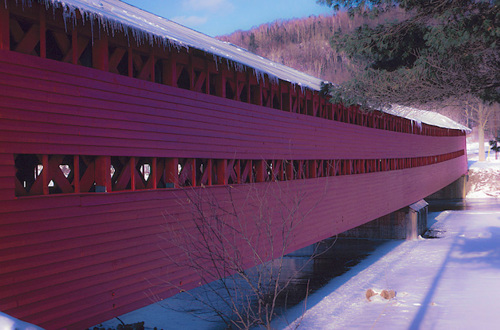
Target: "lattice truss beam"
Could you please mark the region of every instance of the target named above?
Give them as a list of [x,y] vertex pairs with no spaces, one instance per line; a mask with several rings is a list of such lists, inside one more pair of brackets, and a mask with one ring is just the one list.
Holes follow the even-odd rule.
[[447,154],[423,157],[380,159],[300,160],[281,160],[277,159],[267,160],[233,159],[170,158],[110,156],[14,154],[16,171],[15,182],[15,196],[44,195],[52,194],[127,191],[151,189],[254,183],[290,180],[299,180],[346,175],[353,175],[405,169],[435,164],[453,159],[464,155],[464,151],[460,150]]

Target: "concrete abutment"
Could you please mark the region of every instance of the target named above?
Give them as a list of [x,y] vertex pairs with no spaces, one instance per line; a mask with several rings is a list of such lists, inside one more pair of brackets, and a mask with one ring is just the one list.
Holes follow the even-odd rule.
[[339,235],[343,237],[382,239],[401,239],[412,240],[425,233],[427,229],[427,219],[429,204],[425,201],[464,200],[467,193],[467,186],[468,176],[464,175],[444,188],[421,200],[415,203],[362,225],[345,232]]
[[422,200],[415,203],[362,225],[342,233],[340,236],[347,237],[363,238],[382,239],[404,239],[408,240],[415,239],[427,231],[427,221],[428,205],[426,201]]

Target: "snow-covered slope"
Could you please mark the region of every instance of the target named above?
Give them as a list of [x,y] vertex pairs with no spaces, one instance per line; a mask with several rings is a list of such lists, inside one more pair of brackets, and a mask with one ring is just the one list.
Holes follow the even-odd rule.
[[467,195],[467,199],[478,198],[495,198],[500,199],[500,154],[495,156],[495,152],[489,152],[489,147],[488,143],[485,143],[486,161],[482,162],[478,162],[478,143],[468,143],[468,153],[469,169],[468,186],[469,190]]

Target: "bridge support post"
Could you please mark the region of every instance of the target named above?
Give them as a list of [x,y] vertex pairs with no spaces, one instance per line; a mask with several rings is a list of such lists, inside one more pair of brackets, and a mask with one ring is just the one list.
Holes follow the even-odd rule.
[[452,183],[442,189],[427,197],[426,200],[448,200],[465,199],[467,192],[467,186],[468,176],[464,175]]
[[427,224],[428,204],[423,199],[417,202],[401,209],[357,227],[340,234],[340,236],[345,237],[380,239],[402,239],[411,240],[416,239],[427,230]]

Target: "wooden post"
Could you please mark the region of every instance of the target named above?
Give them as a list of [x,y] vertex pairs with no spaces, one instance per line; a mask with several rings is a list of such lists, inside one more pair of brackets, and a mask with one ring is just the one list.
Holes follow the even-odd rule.
[[240,91],[238,83],[238,72],[239,71],[235,70],[233,75],[234,83],[234,99],[237,101],[241,101],[240,95]]
[[251,104],[251,96],[250,73],[248,70],[246,73],[246,78],[245,76],[246,81],[246,85],[247,99],[247,103]]
[[309,178],[316,178],[317,176],[317,160],[310,160],[309,163]]
[[225,69],[223,68],[220,69],[217,79],[216,88],[216,95],[220,97],[226,98],[226,82]]
[[195,187],[197,185],[196,178],[196,160],[197,159],[193,158],[188,161],[191,163],[191,182],[193,187]]
[[235,161],[236,163],[234,167],[234,169],[236,173],[237,182],[235,183],[240,184],[241,182],[241,163],[239,159]]
[[80,193],[80,178],[79,161],[79,157],[78,155],[74,155],[73,158],[73,180],[74,192],[76,193]]
[[167,187],[174,188],[178,188],[179,186],[178,165],[179,165],[178,160],[178,158],[170,158],[165,160],[165,178],[167,186]]
[[263,160],[258,160],[256,163],[256,182],[264,182],[265,180],[264,172],[265,170],[265,165]]
[[111,166],[111,156],[98,156],[95,161],[95,173],[94,178],[96,185],[96,192],[111,192],[112,190],[110,170]]
[[164,80],[164,84],[175,87],[177,87],[177,75],[176,58],[175,54],[173,50],[171,50],[170,53],[168,60],[164,60],[163,73]]
[[9,11],[5,6],[4,4],[0,4],[0,50],[9,50],[10,48],[10,33],[9,24],[10,20],[9,15]]
[[210,94],[210,70],[209,66],[208,61],[205,60],[204,63],[204,68],[206,75],[206,80],[205,84],[206,84],[205,92],[206,94]]
[[286,179],[288,180],[292,180],[294,178],[293,167],[293,161],[288,161],[286,164],[286,170],[285,168],[286,175]]
[[312,97],[312,107],[313,107],[312,111],[312,115],[317,117],[321,116],[321,108],[319,94],[318,92],[312,92],[311,99]]
[[40,6],[40,12],[39,16],[40,22],[40,57],[42,58],[46,58],[46,23],[45,8],[44,6]]
[[152,162],[150,170],[150,176],[151,176],[150,180],[152,180],[152,189],[157,189],[157,183],[158,179],[157,174],[157,159],[158,158],[154,157],[152,158]]
[[93,64],[94,68],[105,71],[109,71],[109,60],[108,37],[106,31],[101,31],[101,38],[94,41],[92,56]]
[[258,82],[257,89],[257,93],[255,103],[258,105],[262,106],[263,104],[263,85],[265,81],[266,80],[262,79]]
[[130,180],[131,190],[134,191],[135,191],[136,181],[135,175],[136,159],[133,155],[129,160],[130,172]]
[[132,48],[130,45],[127,49],[127,63],[128,77],[133,77],[133,53]]
[[223,159],[219,159],[221,160],[217,160],[217,184],[220,185],[226,185],[228,184],[227,171],[227,160]]
[[189,90],[194,91],[195,89],[196,80],[196,76],[193,61],[193,56],[190,52],[188,55],[188,59],[187,70],[189,73]]
[[78,41],[78,34],[75,26],[72,31],[72,64],[78,64],[78,56],[79,52]]
[[207,166],[205,170],[207,174],[207,186],[211,186],[213,183],[212,184],[213,170],[213,164],[212,159],[208,159],[207,162]]
[[49,180],[49,166],[48,155],[42,155],[42,164],[43,168],[42,173],[42,187],[43,195],[48,195],[49,193],[49,186],[48,188]]

